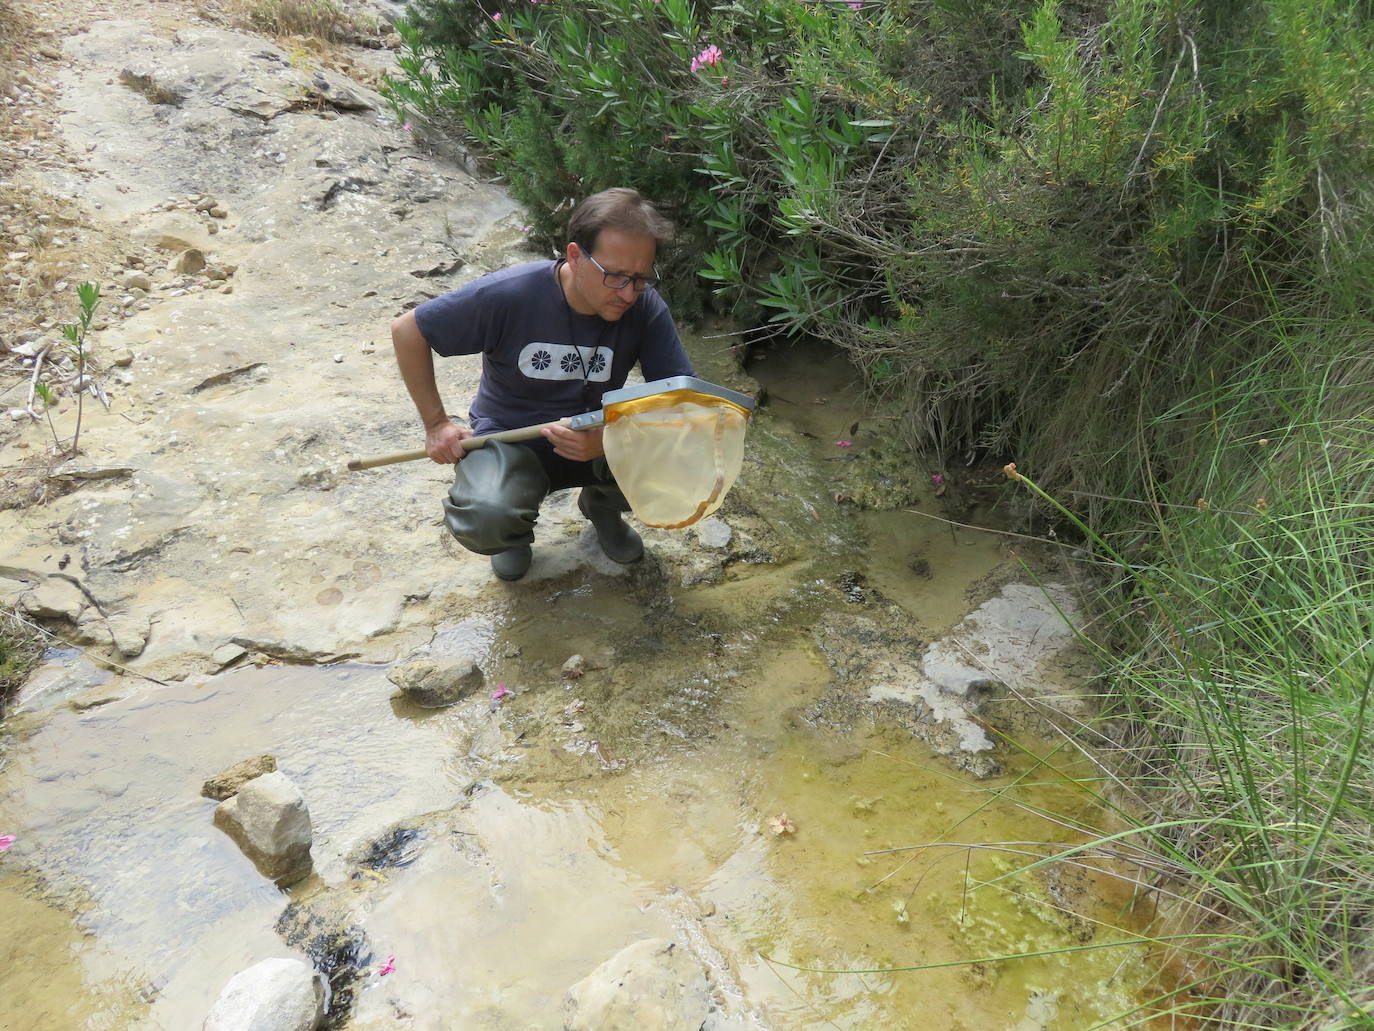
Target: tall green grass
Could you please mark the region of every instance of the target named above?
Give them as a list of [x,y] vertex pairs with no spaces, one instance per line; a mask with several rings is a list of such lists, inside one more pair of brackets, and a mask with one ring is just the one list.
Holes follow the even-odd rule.
[[1138,824],[1130,839],[1195,900],[1171,910],[1176,929],[1206,931],[1190,949],[1192,968],[1209,974],[1174,1006],[1210,1026],[1299,1029],[1374,1028],[1374,750],[1369,723],[1374,664],[1374,331],[1348,309],[1344,317],[1289,323],[1278,312],[1269,320],[1274,346],[1190,400],[1154,416],[1154,423],[1189,422],[1197,436],[1186,463],[1175,462],[1168,482],[1152,482],[1142,504],[1108,503],[1093,527],[1014,470],[1012,475],[1077,523],[1116,577],[1101,593],[1110,632],[1085,638],[1102,662],[1109,703],[1108,733],[1128,750],[1118,787]]

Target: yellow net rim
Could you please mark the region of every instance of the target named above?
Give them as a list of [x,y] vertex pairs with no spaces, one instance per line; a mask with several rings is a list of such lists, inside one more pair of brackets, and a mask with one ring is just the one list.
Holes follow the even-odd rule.
[[749,410],[733,402],[715,395],[689,389],[677,389],[606,405],[603,416],[605,422],[609,424],[619,418],[654,410],[675,404],[692,403],[708,407],[733,409],[747,421],[750,414]]

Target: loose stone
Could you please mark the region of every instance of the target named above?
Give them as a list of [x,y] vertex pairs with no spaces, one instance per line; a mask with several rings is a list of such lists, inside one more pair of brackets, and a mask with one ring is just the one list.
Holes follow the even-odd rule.
[[436,708],[447,706],[481,689],[485,681],[483,673],[469,656],[460,656],[451,660],[419,659],[408,662],[391,670],[387,678],[401,689],[410,700],[423,707]]
[[299,788],[279,770],[251,779],[239,789],[238,793],[220,803],[215,812],[215,823],[228,833],[264,875],[285,887],[302,879],[311,872],[312,825],[309,813]]
[[263,961],[237,974],[227,983],[203,1024],[203,1031],[311,1031],[318,1026],[324,1014],[326,992],[323,978],[308,964],[297,958],[276,958]]

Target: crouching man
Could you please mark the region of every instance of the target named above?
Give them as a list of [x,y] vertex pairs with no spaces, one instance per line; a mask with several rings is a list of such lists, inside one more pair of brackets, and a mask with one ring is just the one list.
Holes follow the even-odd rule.
[[[654,289],[659,280],[655,265],[658,248],[672,237],[672,225],[633,189],[615,188],[588,197],[572,212],[563,257],[526,263],[489,274],[419,306],[392,322],[392,338],[401,374],[424,426],[426,452],[435,463],[456,464],[455,481],[443,503],[447,527],[465,548],[490,557],[494,574],[504,580],[517,580],[530,569],[535,524],[542,501],[552,491],[580,486],[579,509],[592,524],[603,553],[618,563],[631,563],[643,557],[642,540],[621,518],[629,506],[605,463],[601,428],[577,431],[560,426],[544,428],[542,438],[520,443],[492,443],[469,452],[458,446],[463,438],[540,423],[599,409],[603,393],[621,388],[637,362],[646,380],[694,374],[667,306]],[[433,355],[482,354],[481,382],[469,406],[470,427],[457,424],[448,414],[436,385]]]

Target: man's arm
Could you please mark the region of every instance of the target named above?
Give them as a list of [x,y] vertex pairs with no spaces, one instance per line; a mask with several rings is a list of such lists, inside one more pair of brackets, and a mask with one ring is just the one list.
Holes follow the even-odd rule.
[[455,425],[447,414],[438,391],[431,349],[418,326],[413,309],[394,320],[391,327],[393,344],[400,373],[425,429],[425,447],[430,458],[437,463],[452,464],[462,459],[467,453],[457,442],[472,435],[471,429]]

